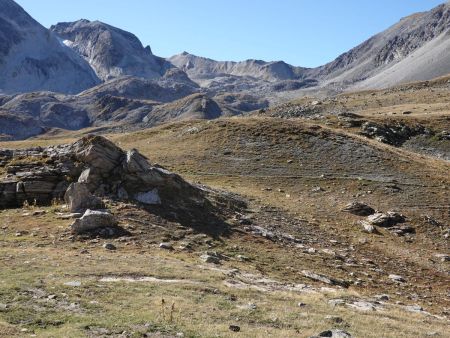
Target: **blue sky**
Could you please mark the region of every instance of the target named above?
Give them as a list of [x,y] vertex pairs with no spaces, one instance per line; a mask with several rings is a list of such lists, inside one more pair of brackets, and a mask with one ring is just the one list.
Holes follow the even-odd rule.
[[407,15],[420,11],[429,10],[445,0],[125,0],[17,0],[31,15],[46,27],[61,21],[72,21],[82,18],[102,21],[131,32],[138,36],[144,45],[150,45],[154,54],[165,57],[185,51],[198,55],[220,60],[233,60],[237,61],[251,58],[267,60],[283,60],[294,65],[310,67],[321,65],[329,61],[373,35],[385,29]]

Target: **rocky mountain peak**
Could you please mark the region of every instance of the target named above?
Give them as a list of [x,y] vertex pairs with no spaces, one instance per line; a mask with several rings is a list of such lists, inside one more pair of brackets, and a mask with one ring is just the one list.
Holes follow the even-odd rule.
[[69,93],[76,93],[98,84],[98,79],[84,60],[78,55],[60,43],[55,36],[26,13],[21,7],[11,0],[0,0],[0,92],[10,93],[15,92],[24,92],[38,90],[48,90]]
[[99,21],[78,20],[74,22],[69,22],[59,23],[51,27],[50,30],[59,36],[64,42],[68,46],[84,57],[95,71],[98,77],[105,81],[115,78],[128,75],[151,79],[160,77],[170,65],[156,57],[152,53],[150,47],[144,47],[138,38],[133,34]]

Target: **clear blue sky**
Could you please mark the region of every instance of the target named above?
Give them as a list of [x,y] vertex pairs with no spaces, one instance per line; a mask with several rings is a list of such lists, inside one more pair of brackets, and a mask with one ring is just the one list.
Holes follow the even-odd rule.
[[154,54],[166,57],[185,51],[198,55],[220,60],[242,60],[251,58],[267,60],[283,60],[294,65],[310,67],[322,65],[375,34],[398,22],[400,18],[419,11],[429,10],[446,0],[17,0],[31,15],[46,27],[61,21],[72,21],[82,18],[102,21],[131,32],[138,36],[144,45],[150,45]]

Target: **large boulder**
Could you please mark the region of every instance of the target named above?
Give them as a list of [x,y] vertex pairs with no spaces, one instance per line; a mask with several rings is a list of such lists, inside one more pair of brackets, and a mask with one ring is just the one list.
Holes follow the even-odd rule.
[[77,182],[71,184],[68,188],[64,196],[65,201],[68,207],[71,212],[81,212],[87,209],[98,209],[103,207],[103,202],[97,197],[92,195],[87,188],[86,184]]
[[76,159],[81,162],[89,165],[89,167],[95,169],[98,173],[107,174],[111,172],[115,168],[121,164],[124,156],[124,152],[112,142],[105,138],[100,136],[89,136],[81,139],[75,143],[73,145],[74,154]]
[[111,213],[104,211],[96,211],[88,209],[81,218],[75,220],[70,226],[72,232],[76,234],[80,234],[92,231],[101,228],[113,227],[117,227],[118,223],[115,217]]

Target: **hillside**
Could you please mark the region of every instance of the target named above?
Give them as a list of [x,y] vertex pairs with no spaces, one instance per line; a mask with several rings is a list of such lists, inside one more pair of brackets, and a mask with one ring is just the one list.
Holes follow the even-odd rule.
[[[362,81],[362,86],[370,88],[380,88],[406,82],[421,80],[429,80],[435,77],[445,75],[450,73],[448,58],[442,53],[448,43],[450,22],[450,4],[444,3],[427,12],[414,14],[402,19],[399,22],[338,57],[337,59],[330,63],[312,70],[311,76],[320,78],[324,84],[334,84],[346,87]],[[386,75],[396,72],[383,82],[378,81]],[[420,67],[426,65],[425,69]]]
[[[6,281],[0,299],[5,309],[0,314],[0,326],[12,336],[19,335],[21,329],[43,336],[66,335],[118,335],[122,333],[173,336],[236,335],[235,330],[245,337],[269,334],[279,337],[309,337],[327,330],[345,331],[348,337],[397,337],[437,335],[445,336],[448,312],[447,288],[448,240],[448,162],[370,139],[339,126],[300,118],[247,117],[208,121],[179,122],[129,134],[110,134],[109,138],[125,149],[136,148],[154,162],[180,174],[208,194],[215,192],[220,209],[200,209],[169,200],[160,206],[146,206],[104,195],[104,199],[126,233],[110,236],[104,231],[81,237],[72,235],[67,228],[66,209],[58,204],[5,210],[0,213],[4,233],[0,250],[8,254],[2,279]],[[367,232],[364,223],[369,218],[342,211],[352,201],[362,202],[381,212],[396,211],[407,220],[395,225],[376,225],[374,231]],[[9,165],[8,154],[3,152],[5,169],[10,175],[6,185],[21,175],[21,168],[31,169],[42,149],[26,150],[27,157],[17,158]],[[8,149],[73,142],[74,134],[53,138],[0,144]],[[52,156],[45,165],[65,169],[58,165],[58,157]],[[438,119],[428,119],[429,127],[435,129],[441,127]],[[109,251],[101,246],[113,243],[115,250]],[[204,214],[186,217],[186,213],[200,211]],[[218,235],[209,229],[228,229]],[[52,146],[45,152],[54,152],[61,148]],[[98,161],[98,155],[81,157]],[[25,310],[29,321],[20,320]],[[115,187],[113,178],[106,186]],[[204,315],[215,313],[205,322]],[[386,124],[391,118],[380,116]],[[114,158],[112,151],[102,153]],[[40,179],[34,173],[30,180]]]

